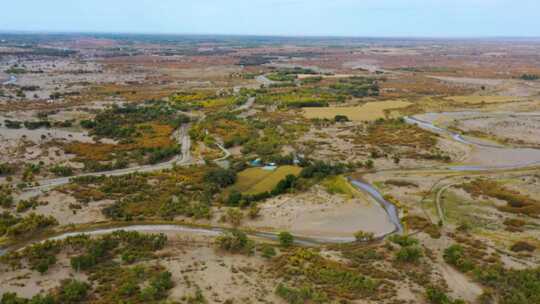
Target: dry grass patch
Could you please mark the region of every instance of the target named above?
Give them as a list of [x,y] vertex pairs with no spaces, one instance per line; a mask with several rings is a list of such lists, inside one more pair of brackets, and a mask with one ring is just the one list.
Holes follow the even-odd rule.
[[434,148],[437,142],[436,136],[431,133],[420,128],[414,125],[409,125],[395,120],[391,120],[380,123],[376,123],[369,126],[368,131],[366,135],[361,135],[354,139],[356,144],[369,144],[381,147],[387,147],[392,149],[396,146],[401,146],[426,150]]
[[481,104],[500,103],[504,103],[522,101],[525,99],[523,97],[509,96],[484,96],[470,95],[468,96],[452,96],[444,98],[444,100],[457,103],[464,104]]
[[389,114],[389,111],[397,109],[405,108],[411,105],[412,103],[400,100],[388,100],[390,101],[369,102],[361,106],[347,107],[309,107],[303,108],[305,117],[312,119],[318,118],[321,119],[333,119],[338,115],[344,115],[353,121],[373,121],[382,118],[387,118]]

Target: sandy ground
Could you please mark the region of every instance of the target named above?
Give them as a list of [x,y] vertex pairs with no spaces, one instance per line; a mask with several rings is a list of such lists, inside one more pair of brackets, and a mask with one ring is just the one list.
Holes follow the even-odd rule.
[[[73,58],[56,58],[53,60],[40,59],[34,60],[25,60],[17,63],[20,65],[24,64],[26,70],[31,71],[43,71],[43,73],[28,73],[17,75],[17,86],[38,86],[38,90],[25,92],[25,100],[49,100],[52,93],[57,92],[63,93],[68,92],[80,92],[89,84],[118,83],[124,83],[130,81],[141,81],[145,79],[145,74],[132,72],[130,73],[120,73],[111,69],[107,69],[100,63],[88,61],[79,61]],[[2,62],[0,65],[0,69],[5,70],[14,63]],[[0,101],[9,99],[0,97]]]
[[170,237],[170,244],[161,254],[168,257],[162,259],[161,263],[172,273],[176,285],[171,291],[169,300],[179,300],[184,296],[194,295],[198,287],[209,303],[221,303],[227,300],[231,300],[235,303],[259,303],[263,302],[276,303],[284,303],[284,301],[276,296],[274,292],[277,284],[274,279],[269,277],[266,260],[258,256],[233,255],[217,251],[211,245],[193,242],[192,237]]
[[[486,127],[496,135],[507,136],[511,136],[515,138],[515,134],[521,134],[521,138],[529,142],[537,142],[540,134],[536,128],[539,123],[537,117],[533,116],[529,113],[525,116],[518,116],[511,113],[490,113],[468,112],[453,112],[451,113],[430,113],[416,116],[421,120],[428,121],[444,128],[458,121],[471,121]],[[500,147],[502,148],[473,145],[465,145],[471,148],[470,153],[461,160],[464,164],[473,166],[496,167],[510,167],[528,165],[540,163],[540,150],[536,149],[524,148]],[[471,138],[475,142],[486,143]],[[509,125],[511,128],[505,128],[504,125]],[[521,122],[522,119],[528,122]],[[485,122],[486,117],[489,119]],[[503,125],[496,125],[499,123]]]
[[[274,292],[278,282],[269,276],[267,260],[263,258],[258,254],[252,256],[240,255],[234,255],[219,251],[213,246],[213,238],[176,233],[172,234],[166,234],[169,240],[167,246],[161,251],[156,253],[159,257],[159,264],[164,266],[172,273],[175,286],[169,293],[169,300],[180,301],[185,297],[195,296],[196,292],[199,288],[208,303],[222,303],[227,300],[231,300],[235,303],[285,303],[282,299],[278,298]],[[11,270],[0,264],[2,275],[0,279],[0,294],[7,292],[17,292],[20,296],[29,297],[58,286],[63,279],[72,278],[80,280],[87,280],[84,274],[74,272],[70,266],[69,258],[60,253],[57,263],[44,275],[28,270]],[[156,261],[145,262],[153,265]]]
[[463,274],[453,268],[445,263],[442,256],[445,249],[454,243],[453,240],[444,236],[439,239],[434,239],[422,234],[417,237],[419,237],[424,245],[433,250],[436,256],[437,263],[434,264],[437,272],[441,274],[442,278],[446,281],[450,290],[450,295],[454,297],[463,299],[470,303],[474,303],[479,295],[483,293],[481,286],[474,282]]
[[51,267],[46,274],[42,275],[37,272],[26,269],[16,270],[11,270],[4,265],[0,263],[0,272],[3,274],[0,277],[0,294],[3,294],[7,292],[16,292],[20,296],[29,298],[40,293],[59,286],[62,280],[71,278],[79,280],[86,280],[86,276],[84,274],[75,272],[71,269],[69,257],[61,254],[57,257],[58,259],[57,264]]
[[496,137],[501,139],[508,140],[512,142],[522,142],[523,144],[540,145],[540,113],[536,116],[514,116],[492,117],[487,115],[480,117],[474,117],[458,120],[455,125],[460,129],[466,131],[479,131]]
[[364,196],[349,200],[339,195],[331,195],[319,187],[314,187],[311,191],[297,195],[287,195],[269,200],[261,204],[261,217],[253,221],[246,222],[246,226],[259,229],[266,229],[274,231],[287,231],[300,236],[304,235],[343,238],[352,238],[354,233],[360,230],[372,232],[376,235],[386,234],[394,229],[385,212],[380,205]]
[[484,85],[485,86],[496,86],[501,85],[504,81],[505,80],[495,79],[476,78],[456,77],[434,76],[428,76],[435,79],[453,83],[456,83],[468,85],[480,86]]
[[87,205],[82,205],[82,209],[76,210],[69,209],[70,204],[79,204],[74,197],[62,193],[57,191],[53,191],[40,198],[40,201],[47,202],[47,205],[37,207],[33,212],[46,215],[53,215],[58,221],[60,225],[91,223],[107,220],[101,211],[101,210],[114,202],[111,200],[105,200],[96,202],[92,202]]

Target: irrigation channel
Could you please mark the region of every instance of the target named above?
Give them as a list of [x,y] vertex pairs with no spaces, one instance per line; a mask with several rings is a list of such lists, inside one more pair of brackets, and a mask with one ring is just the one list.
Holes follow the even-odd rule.
[[[217,236],[228,230],[220,227],[199,227],[187,225],[175,224],[127,224],[124,226],[102,228],[91,230],[76,231],[64,233],[34,242],[38,242],[48,240],[58,240],[67,238],[78,234],[97,235],[105,234],[120,230],[146,232],[167,232],[190,233],[198,235]],[[349,179],[349,182],[358,189],[377,201],[386,212],[390,221],[394,224],[395,228],[391,233],[377,237],[382,238],[388,235],[396,233],[400,234],[404,232],[403,226],[399,218],[399,210],[395,205],[385,199],[381,193],[373,186],[363,181],[356,179]],[[492,149],[520,149],[518,148],[511,148],[481,143],[474,140],[468,140],[461,135],[436,126],[429,122],[418,119],[414,117],[405,117],[405,121],[410,124],[414,124],[424,129],[443,135],[447,136],[458,142],[463,144]],[[315,246],[325,244],[347,243],[355,240],[352,236],[347,238],[310,236],[295,236],[295,243],[299,245],[308,246]],[[538,162],[526,163],[519,165],[503,165],[494,167],[490,166],[454,166],[445,169],[460,171],[477,171],[522,168],[528,167],[537,164]],[[248,231],[249,235],[264,239],[275,241],[278,237],[277,233]],[[185,155],[179,159],[184,161],[184,165],[191,163],[191,158]],[[180,138],[186,138],[187,129],[184,129]],[[0,251],[0,255],[12,249],[8,248]],[[164,168],[158,164],[155,169],[158,170]],[[46,181],[41,184],[49,185]],[[107,174],[107,172],[102,172],[99,174]],[[148,171],[152,168],[144,168]],[[61,180],[67,184],[68,181]],[[540,150],[536,151],[540,154]]]

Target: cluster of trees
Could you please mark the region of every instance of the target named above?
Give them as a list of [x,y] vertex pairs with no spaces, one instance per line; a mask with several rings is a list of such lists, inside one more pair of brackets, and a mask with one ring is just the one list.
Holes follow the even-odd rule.
[[530,81],[532,81],[540,79],[540,76],[535,74],[522,74],[524,75],[520,76],[520,79]]
[[0,236],[6,236],[12,238],[27,236],[31,234],[34,234],[43,230],[49,228],[58,224],[57,220],[51,216],[47,216],[39,214],[31,213],[24,217],[16,217],[6,211],[0,215]]
[[12,191],[10,187],[6,186],[0,186],[0,206],[5,208],[9,208],[13,205],[14,201],[14,199],[12,195]]
[[161,162],[174,156],[180,153],[181,149],[182,148],[178,145],[173,145],[175,146],[166,147],[162,147],[148,148],[144,149],[144,152],[149,154],[148,163],[151,164],[155,164]]
[[68,176],[72,176],[74,173],[73,167],[60,165],[55,165],[49,169],[51,172],[57,176],[68,177]]
[[96,161],[94,160],[86,160],[83,162],[84,166],[83,170],[89,172],[96,172],[109,171],[118,169],[122,169],[128,167],[129,163],[127,159],[122,158],[118,158],[114,160],[115,161],[105,163]]
[[483,303],[496,303],[507,304],[530,303],[540,303],[540,267],[517,270],[505,268],[501,263],[487,264],[481,260],[475,260],[472,255],[468,253],[466,248],[459,244],[455,244],[445,249],[443,257],[446,262],[462,272],[472,274],[476,280],[486,286],[487,290],[482,297]]
[[[219,189],[218,185],[204,181],[205,172],[194,172],[202,169],[199,167],[187,169],[190,173],[184,177],[186,181],[180,186],[175,175],[164,174],[159,176],[160,180],[159,184],[150,184],[148,176],[143,174],[132,174],[119,177],[105,177],[100,180],[78,178],[73,181],[82,187],[76,192],[93,193],[99,193],[101,198],[117,199],[112,205],[102,209],[102,213],[107,217],[112,219],[130,221],[135,218],[140,219],[147,217],[159,217],[167,219],[171,219],[178,215],[199,218],[210,218],[210,210],[211,196]],[[185,168],[176,168],[181,172]],[[200,176],[194,177],[197,173]]]
[[83,237],[76,239],[68,239],[66,244],[79,244],[83,249],[83,253],[77,256],[72,257],[70,261],[72,268],[78,271],[83,271],[92,269],[99,264],[105,262],[118,255],[126,263],[132,263],[151,256],[153,252],[161,249],[165,246],[167,239],[165,235],[161,234],[157,234],[147,235],[136,232],[118,231],[97,239],[91,239]]
[[23,121],[6,120],[4,121],[6,128],[13,129],[20,129],[24,126],[26,129],[33,130],[41,128],[49,128],[52,126],[51,122],[46,120],[32,121]]
[[[153,258],[152,253],[165,247],[166,239],[165,235],[146,235],[135,232],[121,231],[95,238],[84,235],[75,236],[62,240],[44,242],[27,247],[20,251],[11,252],[1,258],[2,262],[15,266],[25,260],[31,269],[44,273],[56,262],[56,257],[64,248],[80,254],[71,258],[71,266],[78,271],[85,271],[92,284],[80,281],[70,280],[62,281],[60,287],[52,290],[45,294],[41,294],[29,299],[20,298],[15,293],[5,293],[0,301],[3,304],[21,303],[28,304],[64,304],[85,303],[89,297],[98,298],[105,303],[159,303],[167,297],[168,290],[173,287],[172,274],[159,265],[143,266],[145,265],[126,266],[142,260]],[[95,284],[96,288],[92,290],[91,286]]]
[[308,100],[304,99],[295,101],[287,102],[286,105],[289,108],[293,108],[314,107],[328,107],[329,103],[326,101],[321,100],[314,98],[315,99]]
[[219,248],[226,251],[234,253],[239,253],[250,254],[254,248],[254,244],[247,236],[244,232],[237,230],[232,230],[221,235],[216,239],[216,243]]
[[406,263],[417,263],[423,255],[423,250],[420,246],[418,240],[409,236],[405,235],[394,235],[389,238],[389,240],[394,243],[400,245],[400,249],[396,254],[396,261]]
[[235,183],[237,178],[237,174],[234,170],[219,168],[213,168],[206,173],[204,177],[204,181],[208,183],[214,184],[221,188],[224,188]]
[[36,197],[34,197],[27,200],[20,200],[17,204],[16,211],[20,213],[24,212],[30,209],[34,209],[39,206],[45,204],[43,203],[38,201]]
[[300,174],[300,177],[305,178],[309,178],[322,179],[329,176],[343,174],[349,170],[349,166],[341,163],[334,164],[328,163],[321,161],[316,161],[303,168]]
[[158,102],[148,102],[142,105],[129,104],[124,106],[113,105],[112,107],[97,114],[93,120],[84,120],[80,123],[83,128],[90,129],[93,134],[99,136],[122,140],[131,139],[134,137],[139,136],[136,125],[147,122],[156,121],[177,127],[190,121],[189,117],[179,113],[170,107],[166,103]]
[[330,86],[331,89],[335,91],[339,94],[344,94],[358,98],[370,96],[378,96],[380,91],[377,80],[373,78],[359,77],[350,77],[352,78],[342,79],[337,83]]
[[437,287],[433,286],[430,286],[426,288],[426,296],[430,304],[466,304],[466,302],[460,299],[453,299],[448,296],[444,291]]
[[16,167],[14,164],[6,163],[0,163],[0,176],[5,175],[9,175],[15,173],[16,169]]

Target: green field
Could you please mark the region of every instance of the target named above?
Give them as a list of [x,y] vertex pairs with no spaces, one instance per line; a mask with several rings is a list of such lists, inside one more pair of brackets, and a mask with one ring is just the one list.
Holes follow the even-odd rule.
[[329,193],[334,194],[341,194],[347,198],[351,199],[358,195],[358,190],[352,185],[348,181],[345,177],[341,176],[334,176],[326,179],[321,183]]
[[281,180],[285,178],[288,174],[297,175],[301,172],[301,167],[291,166],[282,166],[274,171],[267,171],[260,168],[250,168],[238,173],[237,182],[231,188],[245,194],[255,194],[267,191],[271,191],[278,183]]

